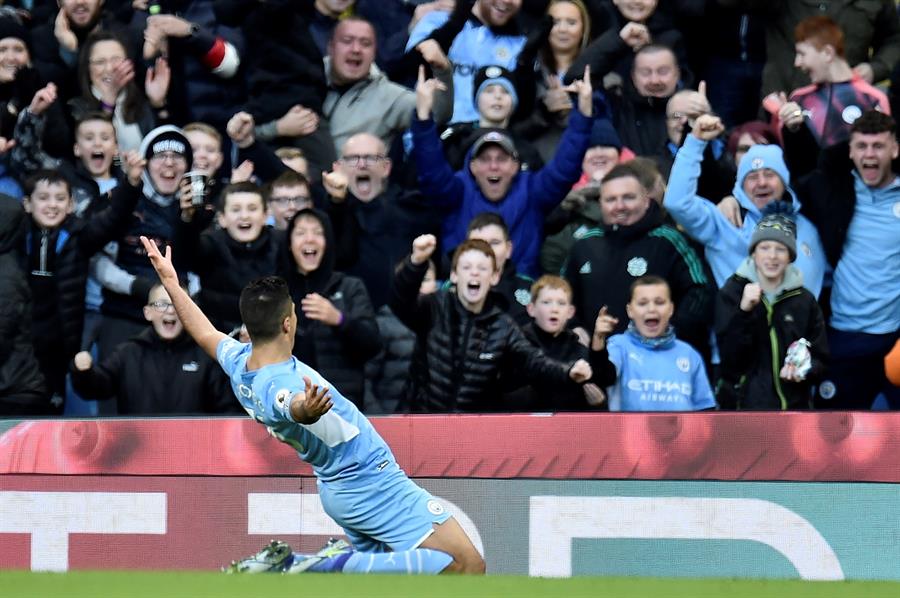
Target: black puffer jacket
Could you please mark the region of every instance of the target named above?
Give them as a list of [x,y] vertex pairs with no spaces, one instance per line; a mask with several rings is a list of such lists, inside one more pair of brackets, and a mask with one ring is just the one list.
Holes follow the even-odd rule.
[[279,267],[279,253],[282,244],[280,232],[265,226],[259,237],[252,242],[244,243],[234,240],[224,229],[211,229],[197,236],[195,228],[192,232],[189,225],[181,224],[176,235],[175,244],[184,258],[186,267],[196,273],[201,281],[199,303],[215,327],[224,332],[229,333],[241,324],[239,301],[241,291],[249,282],[258,277],[274,275]]
[[417,266],[408,259],[395,276],[390,305],[393,311],[417,336],[417,346],[411,369],[411,383],[406,409],[413,412],[475,412],[496,411],[502,408],[502,390],[513,386],[508,378],[524,371],[530,380],[562,385],[569,381],[568,372],[572,364],[564,364],[550,359],[528,342],[512,318],[503,312],[489,299],[481,313],[475,314],[462,307],[454,290],[442,290],[432,295],[418,296],[418,290],[427,270],[427,262]]
[[31,295],[26,277],[18,262],[18,254],[25,228],[25,214],[20,203],[9,196],[0,196],[0,340],[0,415],[33,415],[46,414],[49,407],[44,386],[44,380],[35,357],[31,338]]
[[[288,226],[288,234],[285,238],[281,274],[288,282],[298,319],[293,355],[302,361],[317,370],[342,394],[364,410],[364,363],[377,354],[382,346],[373,308],[364,284],[360,279],[333,271],[334,257],[334,241],[329,218],[319,210],[307,209],[298,212]],[[299,272],[290,249],[290,234],[297,217],[314,215],[322,224],[326,241],[324,255],[318,269],[306,274]],[[302,298],[315,292],[330,301],[343,317],[340,325],[332,326],[307,318],[301,307]]]
[[214,7],[217,22],[230,27],[241,27],[246,43],[247,53],[242,57],[247,75],[248,100],[244,107],[261,124],[281,118],[294,104],[300,104],[320,114],[327,89],[322,55],[315,44],[310,32],[309,23],[314,11],[312,2],[295,2],[291,0],[271,0],[264,2],[253,0],[216,0]]
[[71,369],[73,386],[82,397],[89,400],[100,400],[117,397],[117,415],[159,415],[233,413],[242,412],[230,389],[230,382],[216,361],[212,359],[185,333],[170,342],[162,340],[151,326],[148,329],[121,345],[99,364],[86,371]]
[[366,400],[367,410],[371,413],[391,414],[396,412],[406,394],[412,357],[415,351],[416,337],[393,313],[386,304],[377,310],[376,319],[384,347],[379,353],[366,364]]
[[[554,385],[543,383],[532,384],[528,389],[528,402],[518,408],[522,410],[543,411],[579,411],[598,410],[589,405],[585,396],[583,386],[570,380],[564,385]],[[573,331],[565,329],[559,335],[555,336],[539,328],[534,321],[523,327],[524,336],[535,346],[539,348],[552,358],[565,362],[573,362],[579,359],[589,360],[589,348],[580,343],[578,337]]]

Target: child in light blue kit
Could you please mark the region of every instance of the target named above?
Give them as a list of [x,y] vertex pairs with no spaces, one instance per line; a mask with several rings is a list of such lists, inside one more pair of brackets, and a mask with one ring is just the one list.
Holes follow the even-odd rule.
[[632,283],[626,312],[631,320],[625,333],[607,338],[619,321],[608,313],[605,305],[597,316],[591,347],[591,364],[596,384],[608,387],[609,411],[695,411],[715,408],[716,404],[701,356],[692,346],[675,338],[674,328],[670,324],[674,309],[669,286],[663,278],[655,276],[643,276]]

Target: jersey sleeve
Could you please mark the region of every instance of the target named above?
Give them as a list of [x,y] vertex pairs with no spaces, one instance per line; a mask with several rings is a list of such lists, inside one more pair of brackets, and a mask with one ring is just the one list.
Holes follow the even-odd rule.
[[295,421],[290,412],[291,401],[295,395],[304,393],[305,385],[296,375],[282,373],[272,378],[266,385],[266,404],[270,412],[267,417],[277,420],[291,422]]
[[238,366],[239,356],[250,346],[228,337],[221,340],[217,347],[216,356],[220,365],[229,377],[230,379]]

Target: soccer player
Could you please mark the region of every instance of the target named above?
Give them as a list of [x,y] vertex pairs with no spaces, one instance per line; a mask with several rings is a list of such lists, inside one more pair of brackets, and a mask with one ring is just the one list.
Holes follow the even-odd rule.
[[299,456],[313,467],[323,508],[342,527],[355,548],[342,541],[331,541],[316,555],[294,554],[286,544],[273,541],[257,554],[232,565],[229,572],[280,572],[411,573],[434,574],[442,572],[484,573],[484,561],[460,525],[435,498],[411,481],[398,465],[388,446],[358,409],[311,368],[291,355],[298,320],[285,280],[270,276],[252,281],[240,294],[240,312],[252,343],[245,345],[216,330],[179,284],[169,246],[163,256],[153,241],[141,236],[142,243],[186,330],[207,353],[216,358],[231,380],[234,394],[251,417],[266,426],[272,435],[296,449]]

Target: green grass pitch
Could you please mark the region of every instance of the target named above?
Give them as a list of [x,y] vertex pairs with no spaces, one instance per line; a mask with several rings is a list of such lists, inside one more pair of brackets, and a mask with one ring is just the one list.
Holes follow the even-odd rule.
[[714,580],[582,577],[564,579],[552,579],[504,576],[467,577],[455,576],[364,576],[311,574],[284,576],[262,574],[235,576],[203,572],[99,572],[37,573],[18,571],[0,572],[0,597],[122,598],[205,597],[215,598],[254,597],[291,598],[295,597],[356,598],[449,597],[456,598],[499,597],[522,598],[536,597],[573,598],[583,597],[602,598],[672,597],[697,598],[895,598],[900,596],[900,582],[821,582],[742,580]]

